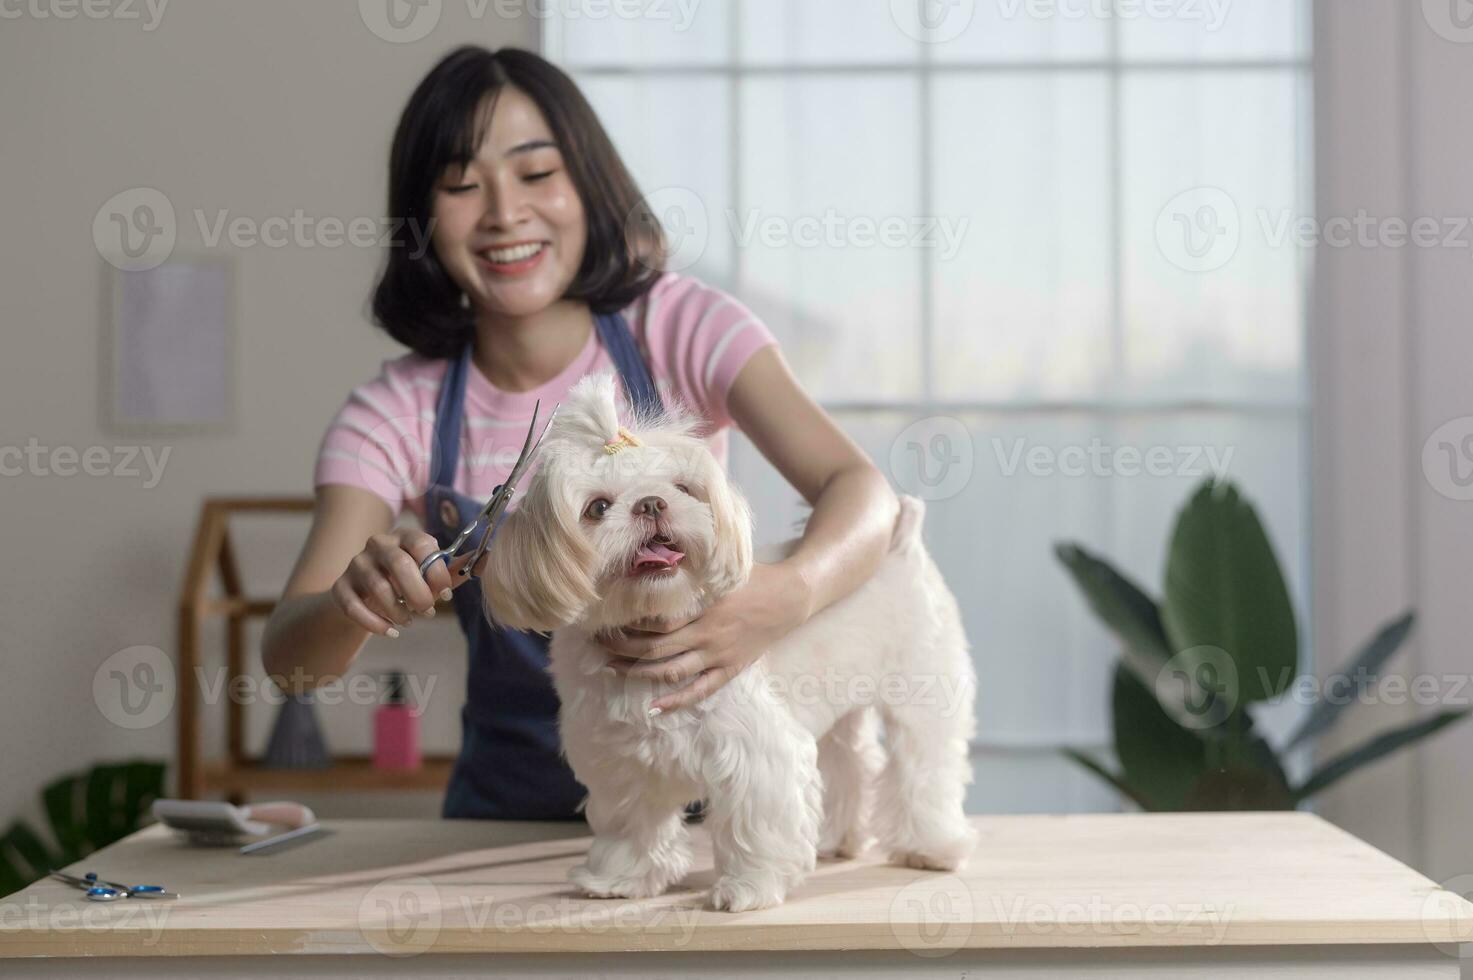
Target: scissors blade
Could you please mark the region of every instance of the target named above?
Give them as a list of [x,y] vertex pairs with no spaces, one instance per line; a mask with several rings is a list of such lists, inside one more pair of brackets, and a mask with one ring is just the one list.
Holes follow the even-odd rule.
[[489,546],[492,534],[501,515],[505,511],[516,491],[518,484],[540,447],[560,408],[560,403],[555,405],[540,433],[534,442],[533,437],[536,432],[540,403],[540,399],[534,406],[534,412],[522,450],[508,477],[493,496],[478,519],[484,518],[487,523],[483,534],[468,563],[462,567],[474,570]]

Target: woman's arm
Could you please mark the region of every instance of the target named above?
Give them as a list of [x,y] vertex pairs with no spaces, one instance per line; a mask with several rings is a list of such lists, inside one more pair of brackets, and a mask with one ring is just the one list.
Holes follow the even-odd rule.
[[886,478],[863,451],[803,390],[775,345],[755,352],[737,377],[728,394],[728,411],[746,436],[813,508],[802,538],[792,555],[782,562],[802,578],[807,605],[803,620],[857,589],[874,574],[887,551],[900,505]]
[[887,551],[900,505],[886,478],[865,454],[801,388],[776,346],[768,345],[752,355],[728,391],[728,406],[732,419],[813,508],[802,538],[790,556],[775,564],[756,564],[748,582],[687,623],[645,624],[650,628],[605,639],[616,669],[638,676],[658,677],[672,684],[693,677],[691,683],[653,703],[657,712],[679,708],[707,697],[763,653],[768,646],[838,599],[851,594],[874,574]]
[[387,503],[365,489],[341,485],[326,485],[318,489],[311,531],[279,601],[266,624],[261,645],[264,672],[285,690],[309,689],[340,677],[372,633],[392,636],[413,622],[412,610],[396,604],[395,598],[402,593],[419,615],[435,615],[432,588],[450,588],[449,573],[438,565],[427,582],[418,574],[417,561],[436,547],[432,536],[411,528],[392,529],[393,518]]

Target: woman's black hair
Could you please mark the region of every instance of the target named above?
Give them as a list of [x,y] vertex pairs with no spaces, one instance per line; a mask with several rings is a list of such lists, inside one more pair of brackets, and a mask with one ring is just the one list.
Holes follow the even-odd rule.
[[645,294],[659,277],[665,253],[663,232],[590,105],[568,75],[535,53],[508,47],[493,52],[475,45],[456,48],[436,65],[414,91],[399,120],[390,156],[388,212],[416,234],[396,234],[371,302],[374,319],[391,336],[423,356],[441,358],[457,355],[474,334],[474,311],[462,305],[463,293],[429,246],[435,186],[448,166],[469,164],[476,156],[491,116],[482,105],[509,85],[527,94],[546,117],[585,212],[587,237],[581,265],[564,297],[585,300],[595,312],[618,311]]

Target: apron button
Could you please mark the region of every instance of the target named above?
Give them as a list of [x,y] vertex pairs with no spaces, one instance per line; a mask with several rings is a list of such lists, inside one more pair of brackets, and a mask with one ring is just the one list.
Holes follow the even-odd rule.
[[452,527],[458,526],[460,522],[460,517],[458,509],[454,502],[448,499],[441,501],[440,510],[440,518],[445,525]]

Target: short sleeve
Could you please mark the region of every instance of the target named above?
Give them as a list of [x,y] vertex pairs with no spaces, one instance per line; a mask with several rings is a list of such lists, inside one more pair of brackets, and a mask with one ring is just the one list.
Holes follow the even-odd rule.
[[381,376],[355,388],[328,427],[321,442],[314,473],[314,488],[329,484],[343,484],[367,490],[385,500],[396,519],[409,501],[422,495],[427,487],[434,419],[415,405],[413,384],[403,376],[396,362],[386,362]]
[[691,277],[668,274],[658,282],[648,295],[643,319],[644,339],[657,372],[669,377],[673,391],[712,422],[712,432],[733,424],[728,409],[728,393],[737,376],[756,350],[779,343],[769,329],[746,305],[722,290]]

